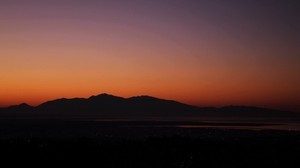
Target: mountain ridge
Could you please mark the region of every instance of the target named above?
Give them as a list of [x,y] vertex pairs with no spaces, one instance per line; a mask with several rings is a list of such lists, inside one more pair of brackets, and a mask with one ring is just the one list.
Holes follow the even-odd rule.
[[270,118],[291,118],[295,117],[300,118],[300,114],[294,112],[282,111],[251,106],[227,106],[219,108],[211,107],[201,107],[189,105],[172,100],[162,99],[146,95],[136,96],[125,98],[104,93],[98,95],[94,95],[87,98],[61,98],[48,101],[34,107],[24,103],[18,105],[10,106],[6,108],[0,108],[0,114],[11,115],[18,116],[18,115],[22,116],[28,114],[39,116],[54,116],[58,117],[63,116],[65,117],[74,115],[83,116],[95,116],[100,117],[102,116],[115,118],[120,117],[136,118],[143,117],[159,117],[163,118],[182,117],[220,117],[227,118],[225,117],[246,118],[261,118],[265,117]]

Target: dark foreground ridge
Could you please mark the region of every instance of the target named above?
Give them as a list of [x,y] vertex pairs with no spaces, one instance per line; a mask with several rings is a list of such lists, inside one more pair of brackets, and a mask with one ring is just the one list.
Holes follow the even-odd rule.
[[2,164],[14,165],[16,163],[22,163],[22,165],[57,166],[63,163],[69,165],[78,165],[83,164],[86,166],[91,165],[99,167],[124,168],[184,168],[217,167],[299,167],[300,157],[300,133],[296,131],[287,131],[265,130],[260,131],[229,129],[208,129],[204,128],[200,129],[169,127],[131,127],[130,125],[135,123],[127,123],[127,126],[119,122],[94,122],[51,120],[38,120],[34,121],[26,120],[20,120],[16,121],[6,121],[1,123],[0,154],[0,159]]
[[170,100],[161,99],[149,96],[140,96],[128,98],[124,98],[107,94],[101,94],[96,96],[92,96],[89,98],[79,98],[65,99],[67,98],[58,99],[46,102],[36,107],[30,106],[24,103],[23,104],[0,109],[0,115],[1,117],[38,118],[91,118],[124,119],[133,119],[154,118],[163,119],[186,118],[208,117],[229,118],[253,118],[260,119],[258,118],[279,119],[291,119],[300,118],[300,113],[281,111],[256,107],[238,106],[229,106],[221,108],[207,107],[201,107],[193,106]]

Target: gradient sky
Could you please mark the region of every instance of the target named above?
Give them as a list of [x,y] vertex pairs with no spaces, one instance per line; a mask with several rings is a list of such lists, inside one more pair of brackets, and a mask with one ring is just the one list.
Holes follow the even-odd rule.
[[173,99],[186,103],[202,106],[251,105],[300,111],[300,4],[295,0],[160,0],[25,0],[0,0],[0,106],[6,106],[26,102],[32,105],[37,105],[47,100],[64,97],[87,97],[104,92],[125,97],[137,95],[150,95],[162,98]]

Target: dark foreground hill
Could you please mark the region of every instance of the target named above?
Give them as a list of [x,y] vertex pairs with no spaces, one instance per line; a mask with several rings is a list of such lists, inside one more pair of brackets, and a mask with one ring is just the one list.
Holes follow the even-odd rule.
[[[192,106],[169,100],[165,100],[147,96],[141,96],[129,98],[123,98],[104,94],[88,98],[60,99],[46,102],[36,107],[23,104],[0,109],[0,160],[3,165],[7,164],[11,165],[18,164],[42,167],[62,165],[75,166],[79,165],[118,168],[169,168],[228,167],[299,167],[300,137],[299,131],[262,130],[251,129],[257,126],[269,126],[264,124],[250,123],[213,123],[182,121],[186,118],[190,119],[210,117],[219,118],[253,118],[257,119],[264,118],[295,118],[300,116],[296,113],[279,111],[254,107],[230,106],[219,108],[204,108]],[[133,120],[150,119],[175,119],[180,121],[104,121],[100,119],[121,119]],[[250,129],[229,129],[233,126],[248,127]],[[92,120],[72,120],[76,118],[83,119],[92,117]],[[206,126],[216,125],[218,128],[210,128]],[[181,127],[182,125],[193,126],[201,127]]]
[[204,118],[233,118],[242,119],[246,118],[259,119],[263,118],[274,119],[291,119],[300,118],[299,113],[280,111],[256,107],[238,106],[229,106],[221,108],[192,106],[171,100],[166,100],[148,96],[140,96],[128,98],[124,98],[106,94],[101,94],[96,96],[92,96],[88,98],[75,98],[69,99],[63,98],[50,101],[41,104],[35,107],[30,106],[24,103],[23,104],[0,109],[0,115],[6,117],[39,117],[70,118],[86,118],[95,117],[105,119],[149,119],[153,118],[158,119],[173,119]]
[[221,130],[199,130],[198,132],[208,135],[218,133],[219,136],[211,138],[197,138],[174,135],[175,136],[153,137],[147,137],[139,139],[117,138],[109,136],[104,136],[101,138],[94,138],[86,137],[67,139],[46,139],[33,137],[13,139],[0,139],[0,155],[2,164],[7,164],[11,165],[20,164],[24,165],[53,166],[65,164],[69,166],[77,166],[83,164],[87,166],[91,165],[99,167],[124,168],[167,168],[165,167],[175,168],[223,167],[299,167],[300,163],[300,158],[299,154],[300,150],[299,134],[295,132],[274,132],[266,131],[262,132],[252,131],[247,131],[246,134],[254,135],[250,137],[236,136],[243,132],[235,130],[219,131]]

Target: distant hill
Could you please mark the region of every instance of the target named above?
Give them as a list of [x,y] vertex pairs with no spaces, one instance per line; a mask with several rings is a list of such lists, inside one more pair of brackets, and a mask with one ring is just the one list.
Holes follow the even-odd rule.
[[30,112],[34,110],[34,107],[31,106],[25,103],[21,103],[23,104],[10,106],[6,108],[0,108],[0,112],[4,112],[12,114],[13,113],[25,113]]
[[182,115],[191,113],[195,113],[201,109],[201,108],[180,103],[175,101],[169,100],[160,99],[148,96],[140,96],[128,98],[124,98],[111,95],[107,94],[101,94],[96,96],[92,96],[86,99],[82,98],[64,99],[65,98],[46,102],[36,107],[35,110],[40,113],[51,115],[60,115],[58,114],[67,115],[89,115],[120,116],[149,116],[153,115],[157,116],[174,115]]
[[45,117],[66,118],[70,117],[95,118],[111,118],[116,119],[120,118],[125,119],[158,118],[162,119],[199,118],[203,117],[208,118],[251,118],[255,119],[266,118],[274,119],[287,118],[300,118],[300,113],[288,112],[255,107],[241,106],[227,106],[222,108],[206,107],[201,107],[193,106],[170,100],[161,99],[149,96],[139,96],[128,98],[124,98],[107,94],[101,94],[96,96],[92,96],[88,98],[75,98],[69,99],[63,98],[45,102],[35,107],[30,106],[25,103],[18,105],[0,109],[0,115],[5,116],[24,117],[28,116],[35,117]]

